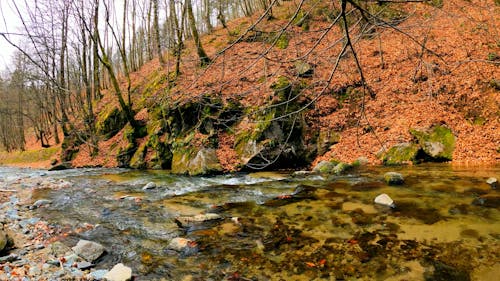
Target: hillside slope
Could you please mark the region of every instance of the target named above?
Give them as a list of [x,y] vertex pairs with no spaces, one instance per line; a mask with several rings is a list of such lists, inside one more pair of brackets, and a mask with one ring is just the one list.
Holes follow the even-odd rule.
[[[337,10],[328,4],[305,5],[297,18],[287,24],[296,7],[290,1],[275,11],[275,19],[262,21],[249,30],[259,17],[239,19],[230,23],[229,30],[221,29],[203,37],[203,43],[213,62],[208,68],[198,68],[196,54],[187,48],[182,61],[182,75],[175,80],[170,79],[174,61],[170,54],[166,56],[170,63],[161,67],[156,59],[132,75],[132,96],[136,117],[144,126],[140,134],[133,133],[122,119],[112,93],[107,93],[99,104],[97,125],[100,129],[99,155],[91,156],[89,145],[77,143],[67,146],[63,156],[75,166],[130,166],[134,168],[156,168],[171,169],[175,172],[195,174],[250,169],[273,169],[310,167],[322,160],[336,160],[350,162],[363,156],[372,164],[380,164],[389,148],[399,144],[417,142],[415,131],[432,129],[439,125],[451,130],[455,140],[451,158],[455,163],[497,163],[500,159],[500,24],[500,7],[491,0],[452,0],[439,7],[419,3],[387,7],[371,7],[372,11],[384,16],[378,27],[359,32],[361,28],[370,27],[362,22],[352,22],[351,36],[368,88],[363,88],[352,50],[341,54],[344,33],[338,24],[331,24]],[[430,160],[410,158],[416,162]]]

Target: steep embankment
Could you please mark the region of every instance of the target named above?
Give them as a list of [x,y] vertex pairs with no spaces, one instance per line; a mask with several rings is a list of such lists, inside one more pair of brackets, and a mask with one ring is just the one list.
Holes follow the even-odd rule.
[[[500,101],[500,7],[491,0],[452,0],[439,7],[423,4],[408,4],[401,6],[371,6],[370,11],[384,17],[376,28],[350,18],[352,24],[351,35],[369,89],[363,89],[353,53],[349,50],[341,56],[343,30],[332,23],[339,11],[328,4],[306,5],[288,27],[287,20],[294,12],[295,6],[289,2],[275,11],[276,19],[262,21],[252,29],[247,30],[258,17],[240,19],[231,23],[228,30],[221,29],[203,37],[204,45],[213,62],[208,68],[198,68],[195,52],[183,53],[181,76],[173,80],[174,59],[169,55],[169,64],[162,66],[154,60],[132,75],[132,96],[136,118],[144,126],[134,131],[125,121],[110,92],[98,105],[97,126],[100,138],[98,155],[91,156],[91,145],[67,141],[62,160],[71,160],[75,166],[97,165],[171,169],[175,172],[195,174],[246,169],[307,167],[323,160],[351,161],[363,156],[372,164],[399,162],[439,161],[497,163],[500,159],[499,107]],[[433,130],[445,133],[437,140],[418,132]],[[411,146],[410,154],[386,156],[393,146],[392,152]],[[362,35],[360,28],[368,28]]]

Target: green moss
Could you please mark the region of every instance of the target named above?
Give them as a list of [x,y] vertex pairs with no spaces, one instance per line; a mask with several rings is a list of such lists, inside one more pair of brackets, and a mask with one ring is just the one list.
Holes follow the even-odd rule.
[[280,35],[278,33],[275,38],[276,44],[275,46],[280,49],[286,49],[289,45],[289,39],[287,34],[284,33]]
[[147,143],[144,143],[139,147],[132,157],[130,161],[130,167],[136,169],[143,169],[147,168],[147,163],[145,163],[145,157],[147,153]]
[[42,161],[47,161],[53,159],[56,155],[59,150],[59,147],[49,147],[51,148],[46,148],[38,150],[25,151],[11,152],[0,152],[0,164],[15,164],[30,163]]
[[310,24],[311,18],[308,13],[307,13],[302,10],[300,10],[293,22],[293,24],[297,26],[302,28],[304,31],[308,31],[310,28]]
[[111,138],[123,128],[127,122],[125,114],[120,110],[116,106],[108,109],[101,111],[97,117],[96,128],[98,134],[103,136],[107,139]]
[[417,156],[420,149],[418,145],[411,143],[401,143],[403,144],[398,144],[390,148],[383,156],[382,160],[384,165],[399,165],[417,161]]
[[426,160],[435,161],[447,161],[452,160],[452,156],[455,146],[455,137],[450,129],[444,126],[438,125],[432,128],[428,131],[422,131],[413,129],[409,131],[416,139],[419,144],[430,159]]

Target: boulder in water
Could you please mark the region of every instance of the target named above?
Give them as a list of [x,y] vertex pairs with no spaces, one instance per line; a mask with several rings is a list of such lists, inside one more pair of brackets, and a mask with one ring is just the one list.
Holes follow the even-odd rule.
[[486,183],[490,185],[492,189],[497,189],[498,185],[498,181],[496,178],[492,177],[491,177],[486,180]]
[[404,184],[404,178],[402,174],[395,172],[388,172],[384,174],[384,178],[385,182],[389,185],[400,185]]

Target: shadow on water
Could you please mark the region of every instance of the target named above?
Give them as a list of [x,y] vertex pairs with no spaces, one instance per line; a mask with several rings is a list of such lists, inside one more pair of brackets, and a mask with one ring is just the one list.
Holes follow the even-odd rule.
[[[109,253],[97,266],[107,268],[118,262],[125,263],[133,268],[138,280],[278,280],[481,280],[482,276],[477,267],[486,266],[493,270],[499,270],[500,209],[497,201],[487,198],[498,196],[498,191],[492,189],[484,182],[488,177],[500,175],[500,167],[454,167],[445,164],[407,167],[368,167],[340,177],[323,177],[316,175],[293,176],[286,174],[238,174],[209,177],[189,177],[172,175],[167,172],[156,171],[152,172],[113,170],[76,171],[65,175],[54,175],[72,183],[71,187],[59,190],[39,189],[33,195],[33,199],[46,198],[54,202],[49,206],[36,211],[51,223],[77,228],[90,224],[96,227],[66,238],[63,242],[71,246],[81,238],[95,241],[105,245]],[[175,217],[216,212],[222,219],[208,223],[200,222],[183,229],[175,223]],[[187,253],[169,250],[167,246],[174,237],[184,237],[196,242],[196,251]],[[387,186],[383,180],[383,173],[393,170],[404,175],[405,183],[401,186]],[[373,199],[382,192],[390,195],[397,206],[393,209],[373,204]],[[147,190],[141,188],[149,182],[154,182],[158,188]]]

